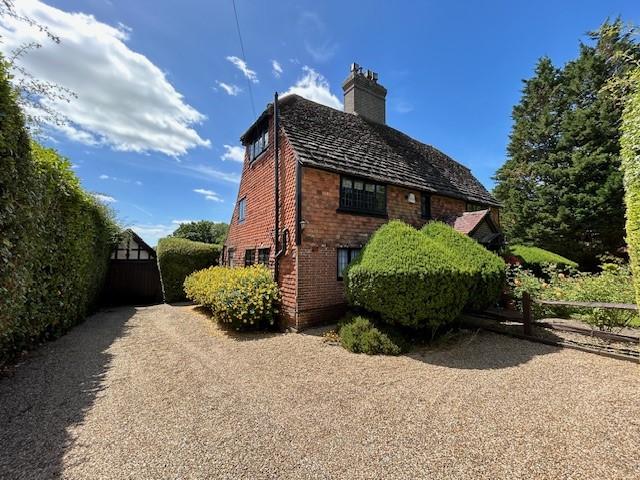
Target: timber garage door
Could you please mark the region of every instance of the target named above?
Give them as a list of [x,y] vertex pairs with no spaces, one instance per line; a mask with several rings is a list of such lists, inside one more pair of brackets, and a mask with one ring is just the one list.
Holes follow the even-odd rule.
[[162,291],[155,251],[149,246],[132,230],[126,230],[124,238],[112,254],[103,292],[103,300],[107,305],[142,304],[158,303],[162,301]]

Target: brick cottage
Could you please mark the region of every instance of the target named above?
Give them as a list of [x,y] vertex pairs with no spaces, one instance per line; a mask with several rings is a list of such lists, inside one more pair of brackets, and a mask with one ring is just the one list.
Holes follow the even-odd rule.
[[[222,257],[227,266],[243,266],[264,262],[274,270],[282,295],[282,322],[284,327],[299,328],[336,319],[345,309],[342,274],[343,269],[365,244],[375,230],[390,219],[399,219],[418,227],[433,219],[440,219],[489,246],[500,242],[499,219],[499,204],[467,168],[433,147],[417,141],[385,124],[385,105],[386,89],[377,82],[377,75],[354,64],[344,84],[344,112],[289,94],[278,100],[275,114],[271,103],[241,138],[246,150],[239,191]],[[278,138],[274,137],[274,125],[278,125]]]

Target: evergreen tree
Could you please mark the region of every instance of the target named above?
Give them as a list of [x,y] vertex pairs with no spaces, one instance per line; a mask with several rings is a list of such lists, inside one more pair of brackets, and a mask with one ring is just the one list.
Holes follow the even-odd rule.
[[497,171],[495,195],[504,203],[504,228],[509,240],[533,244],[579,261],[584,268],[594,268],[599,254],[614,252],[624,244],[624,212],[622,175],[620,171],[620,125],[623,107],[606,87],[613,78],[626,76],[636,59],[640,58],[640,49],[620,20],[603,24],[599,30],[590,34],[593,45],[581,44],[578,58],[568,63],[560,70],[555,69],[547,57],[540,60],[533,78],[526,81],[521,102],[513,110],[514,124],[508,148],[508,161]]

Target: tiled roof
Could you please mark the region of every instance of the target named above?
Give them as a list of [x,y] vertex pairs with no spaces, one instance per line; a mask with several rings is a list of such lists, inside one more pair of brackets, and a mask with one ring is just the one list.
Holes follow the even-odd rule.
[[302,164],[328,170],[360,176],[383,182],[436,193],[489,205],[500,206],[496,200],[473,175],[469,169],[433,147],[422,143],[388,126],[368,121],[360,116],[343,112],[305,99],[297,95],[290,95],[279,101],[281,124]]
[[461,215],[457,217],[453,220],[453,228],[458,231],[462,233],[467,234],[471,233],[483,220],[490,212],[487,208],[483,210],[471,212],[465,212]]

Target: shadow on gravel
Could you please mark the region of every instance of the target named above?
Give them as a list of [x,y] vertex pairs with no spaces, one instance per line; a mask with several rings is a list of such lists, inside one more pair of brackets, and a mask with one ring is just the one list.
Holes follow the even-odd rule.
[[468,369],[477,370],[509,368],[523,364],[538,356],[558,352],[563,348],[479,330],[473,331],[467,330],[445,344],[434,347],[419,347],[410,352],[406,356],[425,363],[458,369]]
[[127,334],[127,322],[137,311],[132,307],[121,307],[97,313],[59,339],[43,346],[32,354],[21,364],[17,365],[11,377],[0,378],[0,478],[41,479],[58,478],[62,477],[62,462],[64,454],[74,442],[69,430],[83,423],[86,413],[92,406],[96,397],[103,389],[102,382],[113,357],[106,351],[115,340]]
[[226,325],[220,323],[213,319],[210,311],[206,307],[200,306],[195,306],[192,310],[196,313],[204,316],[212,324],[212,328],[221,333],[226,337],[239,342],[253,341],[257,341],[275,337],[283,334],[277,331],[237,331]]

